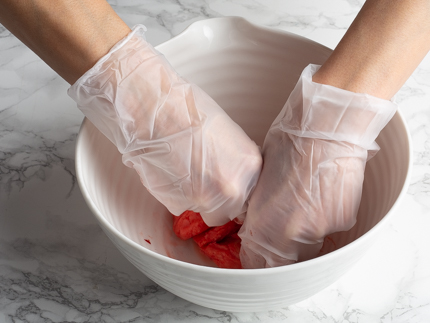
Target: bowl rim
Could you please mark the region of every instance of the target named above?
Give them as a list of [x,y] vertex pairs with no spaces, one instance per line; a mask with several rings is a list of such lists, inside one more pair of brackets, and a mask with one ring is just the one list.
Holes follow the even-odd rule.
[[154,47],[163,54],[163,51],[168,48],[171,42],[180,41],[181,38],[186,37],[188,33],[192,33],[193,29],[208,27],[214,23],[221,24],[232,24],[236,25],[243,24],[250,28],[254,28],[256,30],[278,35],[283,37],[287,36],[313,45],[318,47],[323,48],[331,52],[334,50],[322,44],[300,35],[284,30],[278,28],[255,24],[244,18],[240,16],[224,16],[222,17],[217,17],[199,20],[192,23],[188,26],[180,33],[174,36],[166,41]]
[[[298,263],[278,267],[251,269],[228,269],[194,264],[171,258],[148,249],[127,237],[112,225],[101,213],[94,203],[89,197],[89,193],[82,179],[82,164],[81,152],[79,148],[83,143],[83,135],[87,124],[91,122],[85,117],[78,132],[75,148],[75,163],[77,182],[84,198],[91,211],[103,227],[107,229],[117,238],[134,249],[156,259],[187,270],[196,270],[202,273],[211,274],[221,274],[225,275],[250,277],[271,274],[276,274],[299,270],[311,266],[316,266],[320,263],[329,261],[332,258],[340,257],[343,253],[349,253],[351,249],[357,248],[364,243],[367,238],[376,234],[392,216],[406,193],[410,182],[413,159],[412,141],[410,133],[406,125],[406,120],[399,109],[395,112],[400,118],[406,137],[409,150],[408,153],[409,157],[405,180],[398,196],[396,200],[387,213],[378,223],[367,232],[347,245],[322,256]],[[309,39],[281,30],[253,24],[241,17],[219,17],[198,21],[193,23],[181,33],[156,47],[156,49],[160,48],[172,41],[179,39],[188,33],[191,29],[199,25],[205,26],[209,20],[212,23],[215,19],[221,23],[240,20],[249,24],[254,28],[270,32],[274,32],[287,36],[291,36],[325,47],[318,43]]]

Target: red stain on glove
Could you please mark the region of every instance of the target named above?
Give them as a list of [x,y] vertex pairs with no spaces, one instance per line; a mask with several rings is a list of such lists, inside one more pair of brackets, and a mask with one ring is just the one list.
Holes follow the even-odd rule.
[[184,240],[191,238],[197,243],[203,253],[209,257],[218,267],[223,268],[238,269],[242,268],[239,256],[241,241],[237,234],[241,226],[235,222],[231,221],[221,226],[215,227],[208,227],[204,222],[199,213],[197,213],[190,211],[186,211],[179,216],[173,216],[173,230],[178,237]]

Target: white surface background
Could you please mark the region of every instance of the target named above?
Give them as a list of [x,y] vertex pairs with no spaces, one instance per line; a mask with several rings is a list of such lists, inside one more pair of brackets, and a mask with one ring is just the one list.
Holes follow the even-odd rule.
[[[157,286],[130,265],[117,251],[99,228],[79,192],[74,171],[74,144],[83,116],[66,93],[68,85],[37,57],[0,25],[0,322],[276,322],[430,322],[430,56],[426,58],[397,95],[399,107],[406,117],[414,145],[414,168],[409,191],[389,226],[371,251],[348,273],[337,282],[311,298],[295,305],[275,311],[252,313],[227,313],[204,308],[182,300]],[[219,16],[241,16],[255,23],[282,29],[310,38],[331,48],[335,47],[358,12],[363,2],[358,0],[200,0],[110,0],[111,5],[130,27],[140,22],[148,26],[147,38],[154,46],[181,32],[194,21]]]

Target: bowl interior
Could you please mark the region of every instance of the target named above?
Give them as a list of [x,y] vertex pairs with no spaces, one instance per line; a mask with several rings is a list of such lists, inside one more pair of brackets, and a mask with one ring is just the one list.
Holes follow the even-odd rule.
[[[180,35],[156,48],[163,53],[181,75],[200,86],[214,98],[257,144],[261,146],[269,126],[282,108],[304,67],[311,63],[322,64],[332,51],[318,44],[297,36],[264,28],[257,28],[242,19],[234,19],[222,24],[205,21],[204,27],[195,22],[187,32],[187,37]],[[172,216],[158,201],[153,198],[141,184],[134,170],[124,167],[117,149],[86,119],[80,131],[77,147],[78,178],[84,195],[99,220],[109,223],[110,230],[117,230],[126,237],[148,249],[172,258],[199,265],[214,266],[212,262],[202,255],[192,241],[183,241],[176,237],[172,230]],[[333,245],[329,246],[328,252],[340,248],[361,237],[385,217],[398,198],[407,177],[410,159],[410,150],[407,131],[402,117],[397,113],[377,139],[381,150],[366,166],[363,194],[356,225],[349,231],[332,235]]]

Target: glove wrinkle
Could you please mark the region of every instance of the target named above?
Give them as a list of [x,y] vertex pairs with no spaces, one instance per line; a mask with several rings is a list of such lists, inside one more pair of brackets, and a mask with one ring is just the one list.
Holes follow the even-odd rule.
[[349,230],[355,223],[360,200],[366,161],[376,153],[377,145],[374,140],[396,111],[396,105],[389,101],[312,82],[312,76],[320,67],[310,64],[304,71],[282,110],[270,128],[263,145],[263,168],[258,182],[250,199],[247,214],[239,234],[242,240],[241,259],[244,268],[261,268],[285,265],[314,258],[319,255],[325,237],[331,233]]
[[144,38],[145,27],[137,25],[129,35],[119,42],[72,86],[68,92],[86,116],[118,149],[126,166],[134,168],[139,175],[142,183],[155,198],[168,208],[172,214],[179,215],[188,209],[201,214],[207,225],[221,225],[246,212],[249,193],[255,186],[261,170],[262,158],[259,148],[231,118],[223,111],[219,105],[197,86],[188,82],[181,78],[163,56],[154,49]]

